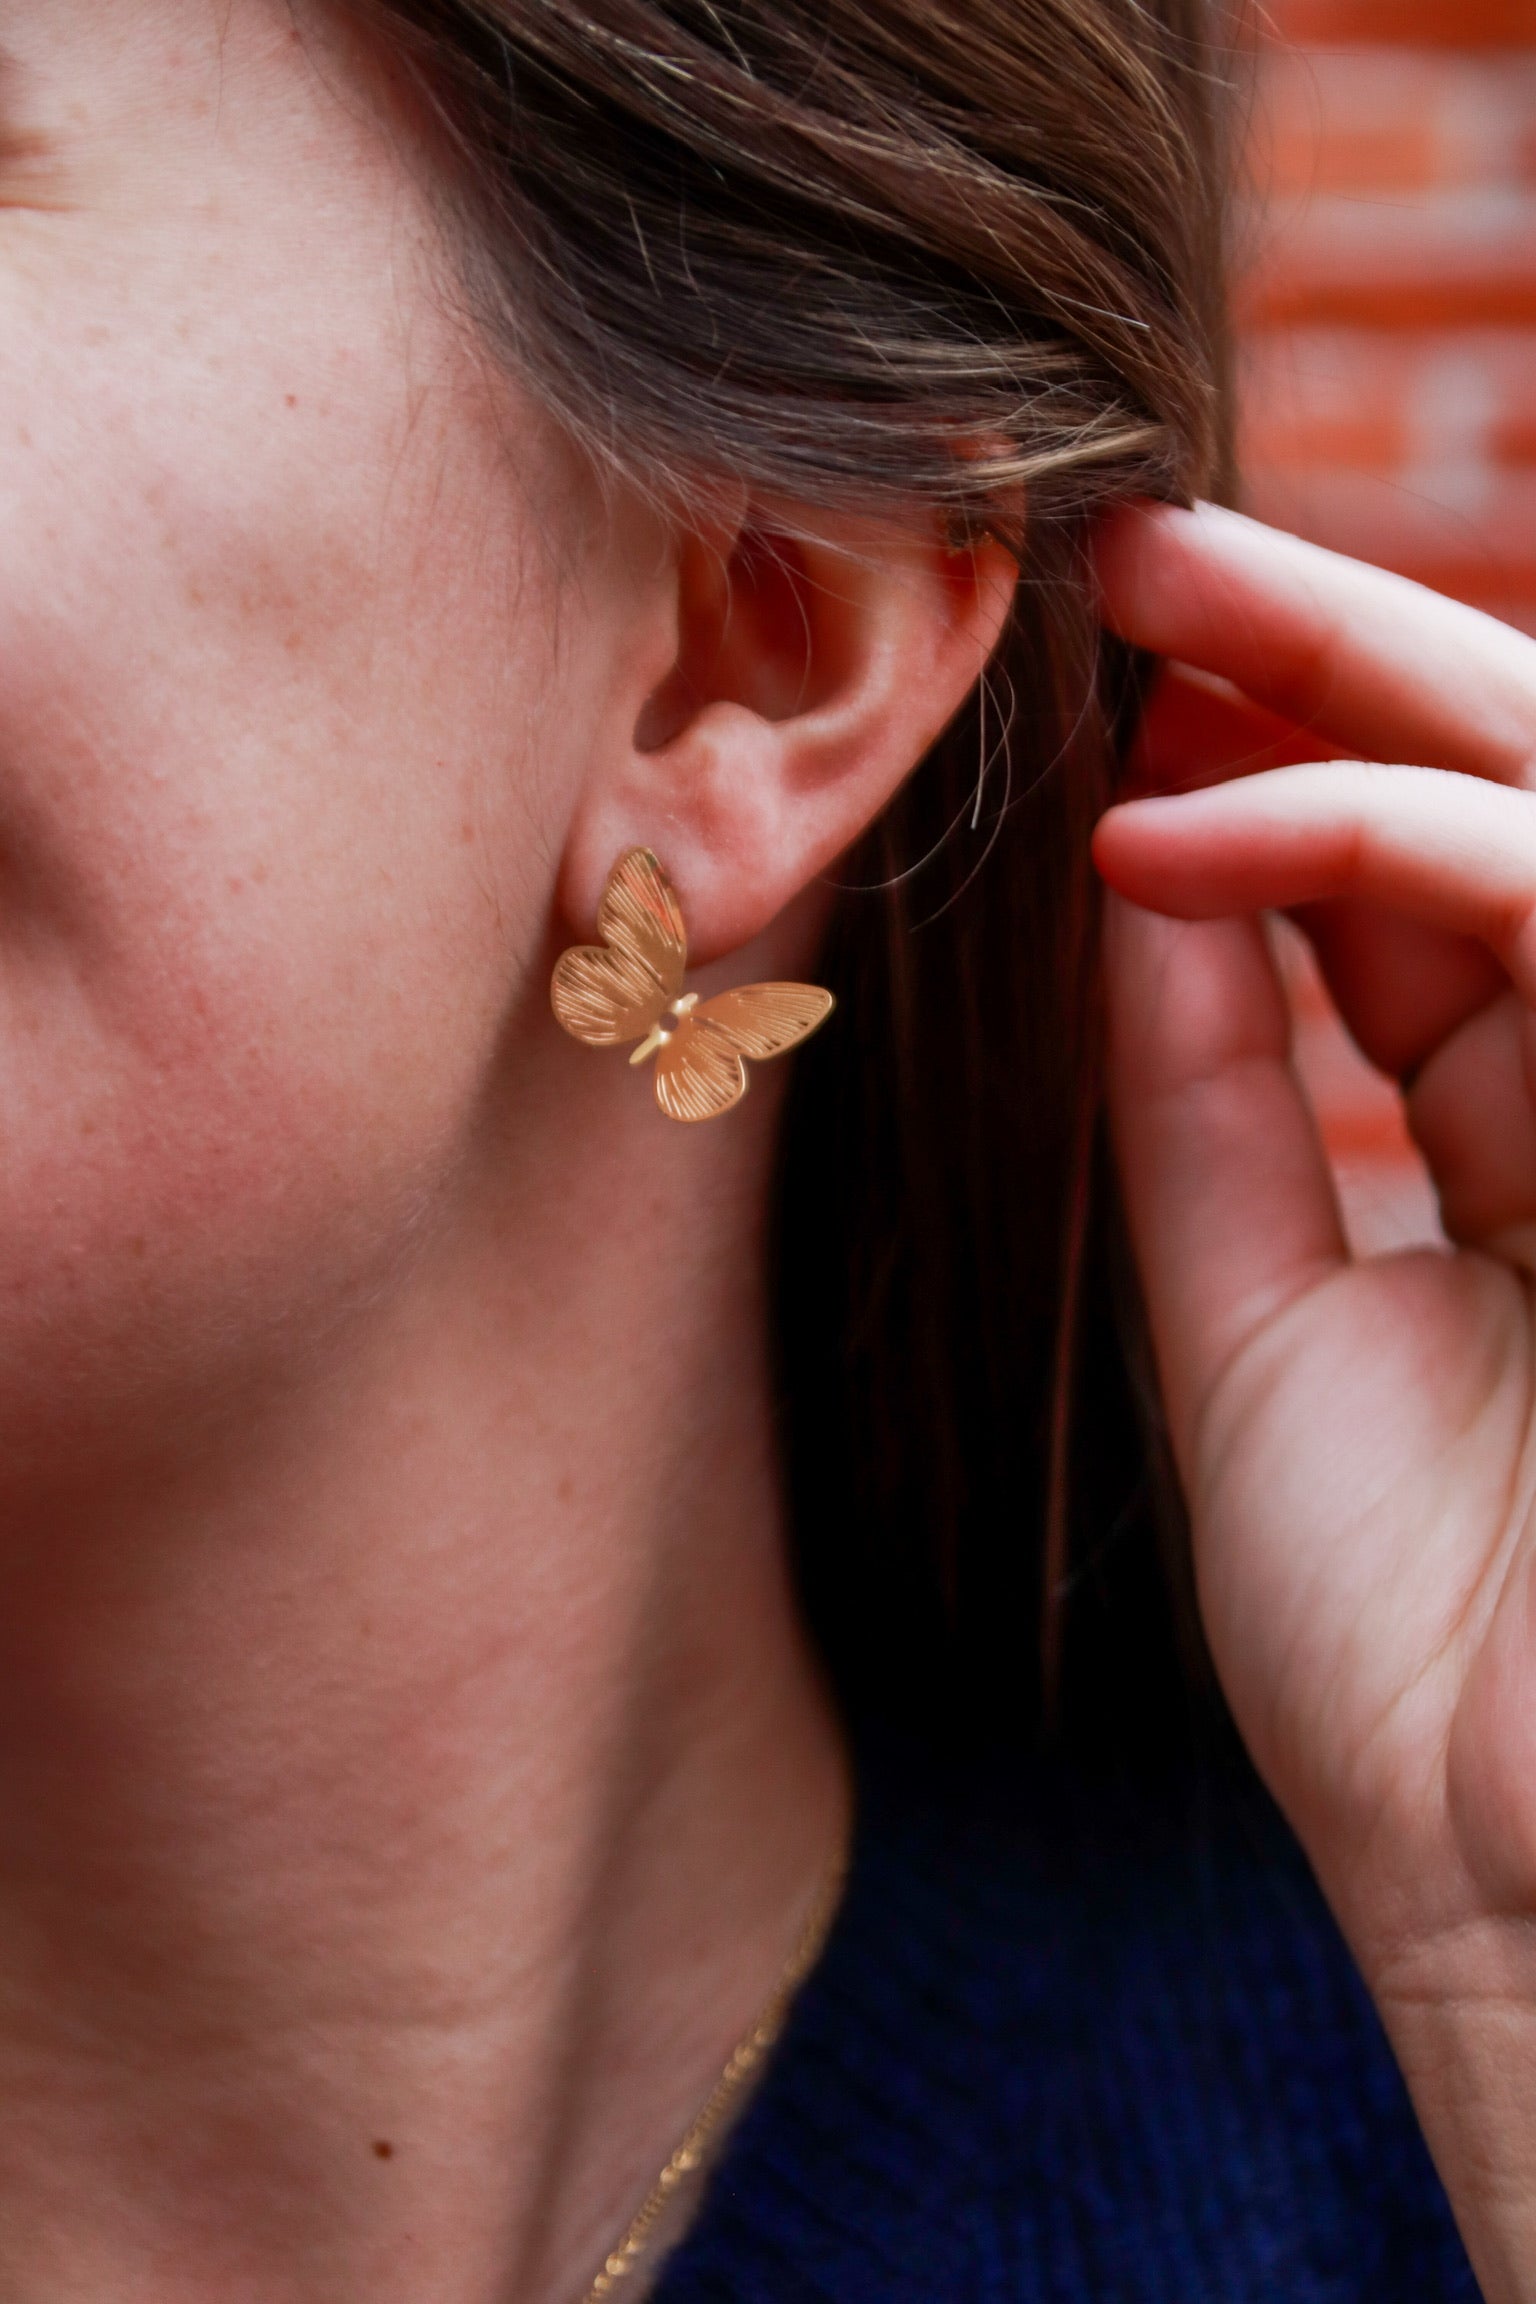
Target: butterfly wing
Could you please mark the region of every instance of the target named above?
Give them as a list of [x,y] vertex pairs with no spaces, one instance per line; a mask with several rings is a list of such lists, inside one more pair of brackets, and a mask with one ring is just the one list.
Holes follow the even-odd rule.
[[656,1057],[655,1094],[662,1111],[675,1120],[690,1122],[706,1121],[730,1109],[747,1090],[747,1073],[741,1056],[724,1029],[696,1012],[682,1021]]
[[671,1118],[697,1122],[715,1117],[739,1101],[748,1086],[744,1057],[762,1060],[787,1051],[814,1031],[833,1010],[833,996],[821,988],[796,984],[762,984],[734,989],[711,998],[685,1018],[658,1053],[655,1084],[658,1103]]
[[570,948],[557,961],[550,989],[555,1016],[565,1030],[589,1045],[610,1045],[644,1036],[681,989],[686,965],[686,934],[676,896],[656,857],[649,850],[635,849],[625,856],[610,875],[597,918],[604,945]]
[[809,1036],[829,1017],[835,1004],[833,994],[819,987],[792,983],[768,983],[735,988],[705,1001],[694,1013],[696,1022],[706,1022],[723,1033],[731,1046],[743,1055],[761,1061],[787,1051]]
[[598,931],[613,950],[633,953],[651,970],[669,1002],[680,993],[686,967],[687,937],[677,897],[656,856],[646,848],[629,851],[610,875],[598,914]]

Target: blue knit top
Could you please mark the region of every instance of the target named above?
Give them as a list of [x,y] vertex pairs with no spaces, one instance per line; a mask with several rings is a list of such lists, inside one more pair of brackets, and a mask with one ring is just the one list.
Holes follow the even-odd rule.
[[1225,1762],[1154,1794],[1037,1768],[1002,1793],[947,1779],[888,1753],[864,1768],[861,1818],[846,1903],[759,2091],[727,2147],[694,2226],[663,2271],[656,2304],[1421,2304],[1478,2294],[1394,2063],[1360,1979],[1289,1833],[1251,1778]]

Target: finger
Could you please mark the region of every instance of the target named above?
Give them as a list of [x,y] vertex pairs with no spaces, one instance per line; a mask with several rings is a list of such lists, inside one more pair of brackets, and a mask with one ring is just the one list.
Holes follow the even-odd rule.
[[1289,1023],[1285,1001],[1262,935],[1252,922],[1173,924],[1112,899],[1106,911],[1106,956],[1110,1019],[1110,1101],[1128,1220],[1144,1284],[1176,1451],[1187,1476],[1200,1416],[1224,1373],[1259,1330],[1345,1260],[1346,1250],[1333,1188],[1312,1117],[1289,1061]]
[[1293,907],[1332,897],[1362,898],[1486,944],[1528,998],[1536,997],[1536,949],[1531,934],[1536,891],[1536,798],[1476,779],[1427,769],[1348,764],[1289,768],[1174,798],[1149,798],[1111,809],[1096,828],[1093,853],[1106,881],[1139,904],[1188,919]]
[[[1313,945],[1328,990],[1348,1031],[1371,1062],[1397,1076],[1415,1071],[1433,1047],[1506,985],[1504,972],[1477,943],[1354,901],[1300,907],[1294,917]],[[1303,732],[1249,702],[1227,683],[1172,662],[1164,668],[1151,695],[1127,763],[1126,793],[1179,792],[1280,766],[1306,764],[1316,756]]]
[[1442,1041],[1508,988],[1506,971],[1474,940],[1361,901],[1335,900],[1297,907],[1291,915],[1311,943],[1332,1000],[1355,1043],[1377,1068],[1400,1078],[1413,1076]]
[[1129,755],[1127,785],[1130,790],[1179,791],[1275,767],[1316,761],[1321,755],[1315,731],[1304,731],[1250,701],[1227,681],[1171,661],[1163,667],[1146,705]]
[[1439,1196],[1442,1222],[1449,1237],[1464,1244],[1482,1247],[1528,1266],[1536,1265],[1536,1098],[1533,1094],[1533,1018],[1515,992],[1507,990],[1443,1043],[1427,1063],[1407,1098],[1409,1125],[1432,1171]]
[[1095,558],[1106,621],[1128,641],[1229,680],[1254,702],[1343,748],[1377,760],[1412,759],[1516,784],[1530,777],[1536,751],[1536,643],[1493,619],[1400,578],[1321,549],[1220,508],[1132,507],[1113,514],[1096,541]]

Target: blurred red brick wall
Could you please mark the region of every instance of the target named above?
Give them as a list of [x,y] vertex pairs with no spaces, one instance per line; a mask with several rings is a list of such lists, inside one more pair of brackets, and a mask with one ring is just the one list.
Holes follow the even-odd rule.
[[[1253,93],[1247,172],[1253,198],[1238,239],[1242,458],[1245,506],[1264,518],[1447,591],[1536,634],[1536,0],[1270,0]],[[1305,966],[1295,954],[1299,1055],[1321,1109],[1352,1226],[1363,1245],[1387,1244],[1434,1229],[1428,1190],[1407,1146],[1395,1095],[1350,1054]]]

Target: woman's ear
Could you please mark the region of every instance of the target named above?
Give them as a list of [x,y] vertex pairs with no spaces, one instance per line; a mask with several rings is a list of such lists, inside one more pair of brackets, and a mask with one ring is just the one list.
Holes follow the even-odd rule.
[[676,637],[663,677],[633,696],[632,734],[610,760],[593,762],[571,822],[561,887],[562,905],[579,931],[589,929],[615,859],[639,844],[656,851],[680,895],[693,961],[706,962],[748,942],[843,852],[886,804],[963,701],[1001,633],[1015,587],[1017,566],[1003,546],[987,541],[955,551],[939,536],[849,516],[772,521],[758,510],[728,531],[680,533],[667,560],[669,627]]

